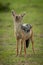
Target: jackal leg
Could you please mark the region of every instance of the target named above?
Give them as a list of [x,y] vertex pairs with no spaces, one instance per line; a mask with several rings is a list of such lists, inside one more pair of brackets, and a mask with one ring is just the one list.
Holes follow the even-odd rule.
[[18,51],[19,39],[16,40],[17,48],[17,54],[18,56],[18,52],[20,51]]
[[26,57],[26,43],[24,39],[24,51]]
[[34,45],[33,34],[33,32],[31,36],[32,48],[34,54],[35,54]]
[[20,40],[20,56],[22,52],[23,40]]

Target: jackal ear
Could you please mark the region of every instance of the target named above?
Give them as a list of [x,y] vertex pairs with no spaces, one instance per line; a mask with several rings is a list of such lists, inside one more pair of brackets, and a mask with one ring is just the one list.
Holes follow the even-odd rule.
[[21,15],[23,18],[26,14],[26,12],[25,12],[22,14]]
[[13,16],[16,16],[16,14],[14,10],[11,11]]

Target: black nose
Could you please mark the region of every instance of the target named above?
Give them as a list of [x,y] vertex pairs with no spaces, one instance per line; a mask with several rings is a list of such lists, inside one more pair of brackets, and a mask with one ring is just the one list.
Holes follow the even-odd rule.
[[17,21],[18,20],[18,16],[16,16]]

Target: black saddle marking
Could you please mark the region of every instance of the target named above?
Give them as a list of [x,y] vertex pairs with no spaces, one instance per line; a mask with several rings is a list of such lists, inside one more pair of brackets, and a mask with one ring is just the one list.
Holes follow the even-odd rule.
[[25,31],[25,32],[29,32],[32,27],[30,24],[26,24],[25,27],[22,23],[21,28],[21,29]]

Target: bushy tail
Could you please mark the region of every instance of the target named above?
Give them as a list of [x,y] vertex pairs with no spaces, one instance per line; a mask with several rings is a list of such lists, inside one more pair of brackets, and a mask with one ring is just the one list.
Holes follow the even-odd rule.
[[29,41],[31,40],[27,39],[26,42],[26,47],[27,49],[29,45]]

